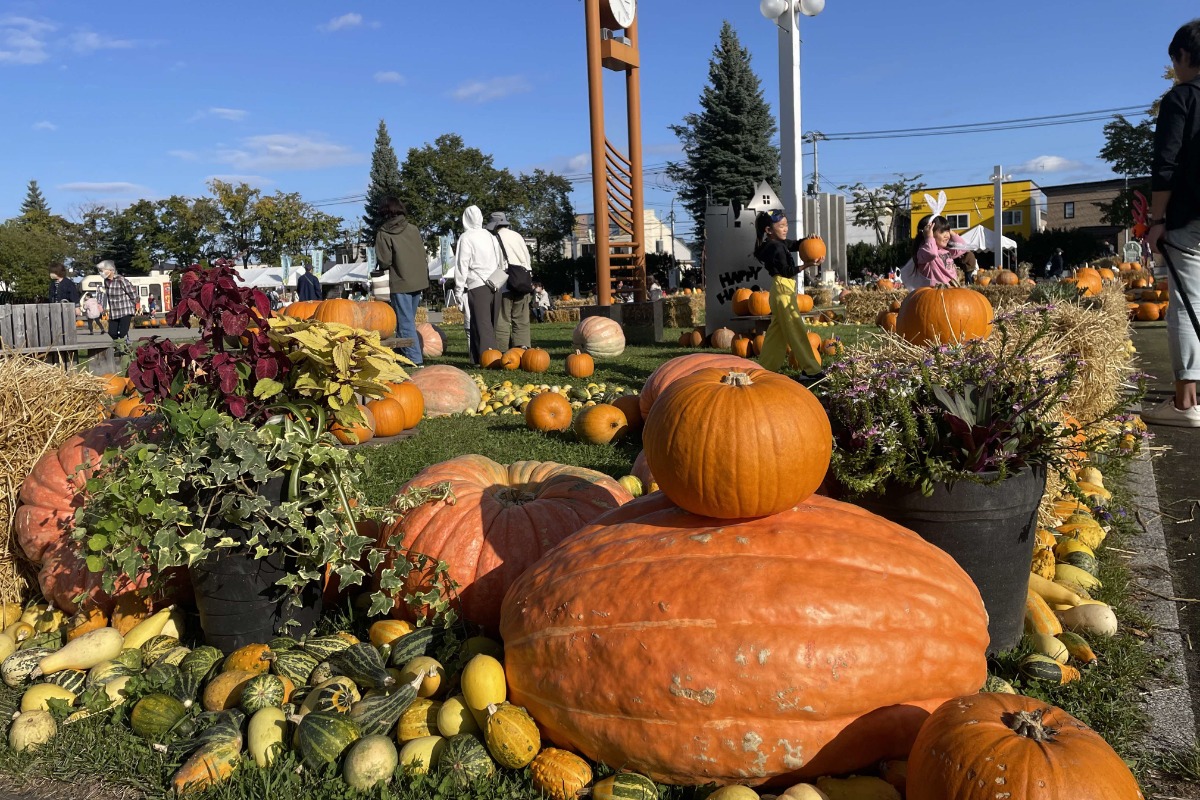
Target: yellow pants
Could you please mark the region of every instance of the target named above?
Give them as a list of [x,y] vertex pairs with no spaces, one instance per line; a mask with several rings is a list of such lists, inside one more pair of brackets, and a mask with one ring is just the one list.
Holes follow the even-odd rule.
[[805,324],[796,304],[796,283],[794,279],[775,276],[770,293],[770,304],[772,319],[765,335],[759,362],[763,368],[774,371],[781,369],[785,363],[789,346],[801,370],[809,376],[821,372],[821,364],[814,355]]

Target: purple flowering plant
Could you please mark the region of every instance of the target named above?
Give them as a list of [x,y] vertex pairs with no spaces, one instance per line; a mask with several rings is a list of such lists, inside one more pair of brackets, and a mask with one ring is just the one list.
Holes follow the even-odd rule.
[[1046,307],[998,316],[990,339],[917,347],[895,343],[850,354],[827,368],[827,379],[814,388],[829,416],[835,439],[831,468],[833,478],[853,495],[880,492],[893,485],[915,487],[929,495],[937,483],[967,480],[983,483],[998,482],[1029,468],[1067,469],[1069,454],[1080,446],[1067,438],[1063,407],[1079,377],[1081,362],[1075,357],[1039,358],[1038,343],[1052,332]]

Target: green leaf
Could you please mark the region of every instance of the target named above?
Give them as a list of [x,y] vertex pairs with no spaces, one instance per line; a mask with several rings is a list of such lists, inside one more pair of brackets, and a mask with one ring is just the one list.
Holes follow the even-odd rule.
[[89,550],[96,551],[101,551],[108,547],[109,543],[108,537],[102,534],[96,534],[89,538],[87,545]]
[[277,380],[264,378],[257,381],[254,390],[254,396],[259,399],[268,399],[281,393],[285,388],[283,384]]
[[89,571],[94,573],[103,571],[105,566],[105,561],[100,556],[94,555],[90,555],[86,557],[86,564]]

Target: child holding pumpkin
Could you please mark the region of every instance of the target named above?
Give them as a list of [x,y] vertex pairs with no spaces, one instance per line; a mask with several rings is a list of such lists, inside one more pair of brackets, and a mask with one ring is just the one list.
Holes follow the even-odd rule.
[[820,363],[809,341],[808,332],[796,302],[798,269],[793,254],[800,249],[800,241],[787,238],[789,223],[783,211],[760,212],[756,219],[757,244],[754,255],[772,277],[770,296],[771,321],[765,336],[759,362],[764,369],[776,371],[783,367],[789,346],[800,369],[809,376],[819,376],[822,372]]

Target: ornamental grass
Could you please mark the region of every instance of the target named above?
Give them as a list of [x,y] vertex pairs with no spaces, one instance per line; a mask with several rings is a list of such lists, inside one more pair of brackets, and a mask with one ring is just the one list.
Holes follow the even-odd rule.
[[12,525],[21,484],[44,453],[57,448],[69,438],[94,426],[103,419],[104,382],[101,378],[83,371],[67,370],[29,355],[0,352],[0,534],[0,601],[12,603],[21,602],[31,577],[15,543]]

